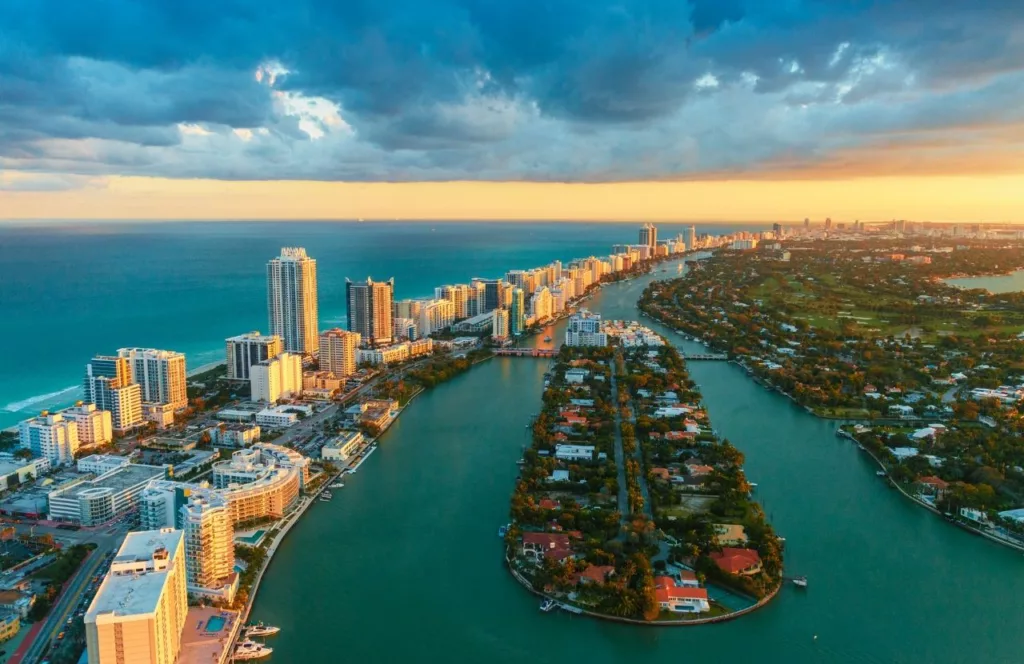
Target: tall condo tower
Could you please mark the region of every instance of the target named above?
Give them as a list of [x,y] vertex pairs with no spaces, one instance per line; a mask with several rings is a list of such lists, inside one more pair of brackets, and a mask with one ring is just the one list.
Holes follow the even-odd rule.
[[639,232],[639,244],[654,247],[657,245],[657,229],[653,224],[647,223],[642,226]]
[[316,260],[308,257],[304,248],[284,247],[280,256],[269,261],[267,265],[267,297],[270,334],[283,338],[284,350],[289,352],[313,354],[318,350],[318,318]]
[[394,279],[382,282],[375,282],[370,277],[366,281],[354,282],[346,279],[346,292],[348,324],[349,331],[359,333],[365,345],[372,347],[389,344],[394,340],[393,317],[393,303]]

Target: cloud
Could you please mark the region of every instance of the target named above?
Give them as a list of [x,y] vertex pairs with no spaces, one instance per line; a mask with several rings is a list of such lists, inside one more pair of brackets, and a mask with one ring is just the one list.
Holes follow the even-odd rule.
[[[961,149],[972,165],[982,160],[987,143],[961,126],[1009,126],[1021,121],[1024,78],[1024,18],[1017,0],[852,0],[562,0],[557,3],[501,3],[490,0],[294,0],[290,1],[96,0],[87,6],[55,0],[8,0],[0,5],[0,169],[87,176],[118,174],[232,179],[597,181],[702,178],[709,174],[787,172],[794,162],[827,178],[837,160],[870,170],[872,149],[885,156],[893,135],[919,131],[938,132],[951,143],[940,155],[945,165]],[[994,168],[1016,169],[1018,160],[998,157]],[[1000,154],[1022,146],[1016,133]]]

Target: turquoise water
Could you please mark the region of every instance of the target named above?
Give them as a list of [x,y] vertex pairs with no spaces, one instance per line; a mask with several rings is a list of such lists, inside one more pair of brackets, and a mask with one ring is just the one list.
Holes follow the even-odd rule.
[[[958,530],[885,486],[874,474],[877,467],[854,445],[835,436],[835,423],[814,418],[785,398],[750,381],[742,370],[727,362],[690,362],[690,373],[702,391],[714,426],[745,454],[747,477],[758,485],[756,496],[778,532],[786,538],[787,574],[808,576],[807,590],[787,586],[766,608],[734,621],[707,627],[661,628],[625,626],[538,610],[538,600],[514,581],[503,565],[497,527],[508,520],[509,499],[518,470],[515,463],[530,440],[526,424],[539,407],[548,360],[502,358],[489,361],[419,396],[381,438],[379,451],[347,482],[343,497],[313,507],[292,529],[272,560],[256,600],[252,619],[280,626],[271,663],[333,664],[338,661],[338,642],[322,637],[345,625],[345,661],[494,664],[586,662],[596,664],[643,661],[945,664],[1022,662],[1024,563],[1021,554]],[[647,278],[604,288],[588,305],[610,318],[635,318],[635,304]],[[670,340],[692,351],[676,334],[668,333]],[[557,341],[564,326],[550,331]]]
[[995,294],[1009,292],[1024,291],[1024,269],[1004,275],[1000,275],[947,279],[946,282],[954,286],[970,289],[985,289]]
[[205,631],[210,632],[218,632],[222,630],[226,623],[226,619],[222,617],[218,616],[214,616],[209,619],[205,628]]
[[[637,242],[638,224],[517,223],[185,222],[151,223],[0,224],[0,310],[4,319],[8,352],[0,366],[0,427],[7,427],[46,408],[69,403],[78,396],[85,363],[96,353],[108,353],[125,346],[159,347],[185,352],[191,368],[224,359],[224,338],[255,329],[266,330],[265,265],[284,246],[304,246],[318,262],[320,328],[344,325],[344,278],[396,278],[396,298],[430,296],[435,286],[545,264],[553,260],[608,254],[613,244]],[[762,227],[698,225],[698,232],[720,233]],[[681,233],[686,226],[661,224],[661,238]]]

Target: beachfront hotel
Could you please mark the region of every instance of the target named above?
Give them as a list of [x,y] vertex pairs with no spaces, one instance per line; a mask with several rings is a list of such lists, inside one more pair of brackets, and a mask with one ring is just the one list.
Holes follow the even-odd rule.
[[110,412],[114,431],[122,432],[132,429],[143,422],[142,399],[141,387],[132,381],[131,369],[126,358],[115,356],[96,356],[87,364],[84,382],[84,402],[95,405],[98,409]]
[[276,357],[284,351],[282,338],[276,335],[261,335],[259,331],[253,331],[248,333],[226,339],[226,349],[227,379],[232,380],[249,380],[251,366]]
[[175,664],[179,653],[181,637],[188,610],[184,558],[184,535],[180,530],[164,529],[128,533],[85,616],[86,645],[89,664]]
[[565,334],[565,345],[570,347],[577,346],[607,346],[607,335],[603,330],[600,315],[583,310],[570,317]]
[[159,404],[173,410],[180,410],[188,405],[187,395],[186,362],[185,355],[179,352],[155,349],[135,348],[123,348],[118,350],[118,356],[127,361],[130,373],[130,380],[140,386],[142,402],[148,404]]
[[394,279],[377,283],[370,278],[364,281],[356,282],[346,279],[346,293],[348,324],[348,329],[361,335],[362,342],[368,347],[373,347],[390,344],[394,340],[393,317],[393,305]]
[[19,440],[21,447],[32,452],[33,456],[46,458],[52,466],[72,463],[79,445],[77,424],[72,420],[67,420],[60,414],[51,414],[45,411],[40,416],[23,421],[19,425]]
[[356,373],[357,367],[357,350],[362,336],[357,332],[350,332],[336,327],[325,331],[320,334],[319,366],[321,370],[327,371],[339,378],[350,376]]
[[301,394],[303,386],[303,368],[301,355],[289,352],[285,352],[275,357],[261,362],[250,367],[250,378],[251,400],[273,403],[282,398]]
[[282,338],[285,351],[303,354],[314,354],[318,349],[318,310],[316,260],[309,258],[304,248],[284,247],[280,256],[269,261],[267,265],[267,292],[269,332]]
[[76,423],[77,427],[79,445],[83,447],[106,444],[112,441],[113,437],[112,414],[108,411],[99,409],[93,404],[78,402],[74,407],[64,410],[61,414],[67,419],[72,420]]

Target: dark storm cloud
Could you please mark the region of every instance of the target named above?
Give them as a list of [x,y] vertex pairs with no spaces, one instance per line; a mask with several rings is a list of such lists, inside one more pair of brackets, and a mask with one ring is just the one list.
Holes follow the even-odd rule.
[[[0,4],[0,156],[5,167],[27,170],[58,167],[81,172],[139,172],[152,175],[229,177],[603,179],[669,176],[739,166],[780,153],[816,156],[835,142],[843,147],[871,142],[876,132],[1017,120],[1003,105],[1021,106],[1017,83],[1024,59],[1024,17],[1019,0],[542,0],[503,2],[496,0],[91,0],[7,0]],[[272,85],[254,73],[267,64],[283,68]],[[87,151],[64,144],[68,142],[96,141]]]

